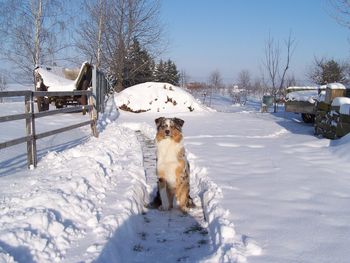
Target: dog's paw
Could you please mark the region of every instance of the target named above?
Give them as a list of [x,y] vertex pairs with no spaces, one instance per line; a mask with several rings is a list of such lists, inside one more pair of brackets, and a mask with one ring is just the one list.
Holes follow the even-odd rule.
[[188,214],[188,213],[190,209],[188,207],[184,206],[182,207],[180,206],[179,208],[182,213],[184,214]]
[[157,208],[161,211],[167,211],[171,209],[169,208],[171,207],[162,205]]

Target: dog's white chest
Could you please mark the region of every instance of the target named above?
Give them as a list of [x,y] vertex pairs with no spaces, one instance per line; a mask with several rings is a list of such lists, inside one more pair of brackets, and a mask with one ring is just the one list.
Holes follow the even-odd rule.
[[182,147],[182,144],[174,141],[168,138],[166,138],[157,143],[157,156],[158,162],[165,163],[178,162],[178,154]]
[[167,182],[170,186],[175,187],[176,181],[176,170],[179,164],[178,155],[183,146],[182,147],[182,142],[178,143],[169,138],[167,138],[157,142],[157,169],[163,171],[164,173],[165,178]]

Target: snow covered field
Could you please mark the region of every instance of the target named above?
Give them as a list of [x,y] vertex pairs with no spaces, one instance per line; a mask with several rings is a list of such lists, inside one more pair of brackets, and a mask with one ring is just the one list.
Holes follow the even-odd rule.
[[[212,105],[221,111],[200,110],[191,112],[187,110],[139,113],[117,112],[111,100],[106,113],[102,118],[99,127],[101,133],[98,139],[89,137],[89,128],[82,128],[51,137],[39,144],[40,156],[38,169],[30,171],[26,170],[24,145],[0,150],[0,262],[165,262],[291,262],[348,262],[350,235],[350,208],[349,152],[350,136],[334,141],[313,137],[313,127],[302,123],[297,115],[281,112],[277,114],[259,113],[259,103],[250,101],[244,106],[231,105],[228,99],[218,97]],[[191,193],[203,207],[204,217],[196,215],[196,211],[184,218],[176,211],[162,213],[144,208],[153,190],[146,177],[141,144],[134,131],[138,130],[152,139],[155,133],[154,119],[160,115],[184,118],[184,142],[191,165]],[[0,127],[0,142],[15,137],[21,132],[23,123],[14,122]],[[78,113],[41,123],[42,129],[48,129],[59,122],[66,123],[82,117]],[[16,111],[15,103],[0,104],[1,112]]]

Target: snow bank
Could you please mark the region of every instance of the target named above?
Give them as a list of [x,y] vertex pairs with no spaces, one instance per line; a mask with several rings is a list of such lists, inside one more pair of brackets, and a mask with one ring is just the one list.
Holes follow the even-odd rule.
[[347,134],[347,135],[337,140],[331,141],[330,144],[330,150],[337,156],[343,160],[347,162],[349,162],[350,160],[349,147],[350,149],[350,134]]
[[[107,242],[117,228],[127,222],[131,213],[140,214],[143,207],[143,201],[147,200],[141,149],[134,133],[124,127],[119,126],[114,122],[106,127],[103,123],[99,126],[104,128],[98,139],[92,138],[86,143],[60,153],[50,152],[40,162],[38,168],[25,174],[23,179],[14,176],[2,178],[2,183],[7,186],[0,189],[3,197],[0,201],[0,262],[8,262],[14,260],[20,262],[60,262],[64,259],[70,262],[90,261],[99,255]],[[104,118],[106,123],[112,121],[116,114],[112,113],[109,118]],[[112,107],[108,111],[113,112]]]
[[114,121],[118,118],[119,114],[118,109],[117,111],[117,106],[115,105],[115,101],[113,97],[109,97],[106,105],[105,110],[103,113],[99,113],[97,125],[97,129],[99,133],[103,131],[106,126]]
[[193,96],[181,88],[167,83],[163,83],[147,82],[130,87],[124,90],[115,96],[116,103],[119,108],[124,110],[138,113],[139,112],[144,112],[148,111],[153,112],[177,112],[200,111],[205,110],[205,107],[200,104]]
[[194,194],[200,196],[206,220],[208,221],[208,226],[209,234],[213,244],[215,253],[212,256],[208,262],[246,262],[248,256],[256,256],[262,254],[262,249],[251,239],[243,237],[235,232],[234,224],[229,219],[229,211],[223,209],[220,205],[220,200],[223,198],[221,189],[207,177],[207,172],[206,168],[197,166],[195,162],[196,156],[192,154],[188,154],[188,158],[190,162],[192,180],[197,186],[198,192]]

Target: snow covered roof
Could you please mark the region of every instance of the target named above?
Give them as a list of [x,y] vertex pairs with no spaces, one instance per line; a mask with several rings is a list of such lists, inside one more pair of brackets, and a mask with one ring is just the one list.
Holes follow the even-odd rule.
[[128,88],[117,94],[115,98],[118,107],[124,110],[138,113],[139,112],[177,112],[200,111],[205,110],[205,107],[198,102],[190,93],[179,87],[166,83],[147,82],[145,83],[139,84]]
[[321,90],[326,88],[326,86],[324,85],[322,86],[291,86],[287,88],[287,92],[300,91],[319,90],[320,88]]
[[318,86],[292,86],[287,88],[286,102],[287,101],[304,101],[312,103],[315,103],[315,101],[324,101],[325,95],[325,90],[328,89],[346,89],[346,88],[343,84],[339,83],[332,83],[330,84]]
[[303,90],[291,92],[286,95],[286,101],[304,101],[312,103],[315,103],[315,101],[320,101],[323,96],[324,98],[324,95],[325,91],[321,91],[321,93],[318,92],[318,89],[314,90],[310,90]]
[[55,74],[43,68],[38,68],[35,72],[39,73],[43,80],[44,85],[48,87],[48,91],[72,91],[76,89],[75,85],[75,81],[71,80],[69,80],[61,76]]
[[36,73],[40,74],[41,77],[43,81],[44,85],[48,87],[48,91],[72,91],[76,90],[77,84],[77,82],[81,79],[81,75],[84,73],[84,69],[88,62],[84,62],[81,67],[78,75],[76,79],[74,80],[67,79],[64,74],[64,69],[59,67],[40,67],[35,70]]
[[339,83],[329,83],[331,84],[327,84],[327,88],[330,89],[346,89],[346,88],[343,84]]

